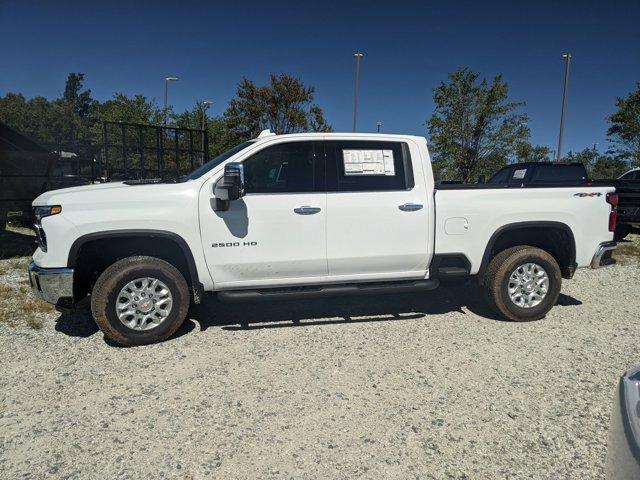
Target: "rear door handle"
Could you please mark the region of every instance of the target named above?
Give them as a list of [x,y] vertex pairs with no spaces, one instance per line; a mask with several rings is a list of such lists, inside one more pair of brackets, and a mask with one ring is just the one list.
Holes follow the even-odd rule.
[[419,210],[423,208],[423,205],[421,204],[410,203],[406,203],[404,204],[399,206],[399,209],[403,211],[415,211]]
[[299,207],[293,209],[296,214],[305,215],[310,215],[315,214],[320,212],[321,210],[319,207],[303,206]]

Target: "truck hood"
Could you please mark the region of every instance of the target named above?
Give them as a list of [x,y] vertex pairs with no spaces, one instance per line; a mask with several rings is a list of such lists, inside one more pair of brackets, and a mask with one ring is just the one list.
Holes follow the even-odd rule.
[[32,203],[34,206],[70,203],[76,204],[81,203],[91,203],[97,201],[106,201],[117,202],[126,198],[139,198],[149,197],[162,192],[173,191],[186,184],[166,183],[160,183],[129,185],[122,182],[108,182],[110,183],[95,184],[72,187],[48,191],[37,197]]

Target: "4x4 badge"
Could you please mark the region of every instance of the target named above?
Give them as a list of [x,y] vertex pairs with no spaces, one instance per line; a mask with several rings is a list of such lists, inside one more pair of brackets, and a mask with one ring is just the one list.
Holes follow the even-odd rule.
[[600,192],[591,192],[587,193],[575,193],[574,196],[579,197],[598,197],[602,196],[602,193]]

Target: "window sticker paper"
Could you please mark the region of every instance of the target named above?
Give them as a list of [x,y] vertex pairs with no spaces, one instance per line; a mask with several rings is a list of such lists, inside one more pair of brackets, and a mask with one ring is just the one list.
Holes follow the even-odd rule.
[[515,170],[512,178],[515,179],[524,179],[525,175],[526,175],[527,169],[517,169],[519,170]]
[[346,176],[394,176],[395,172],[393,150],[352,150],[342,149],[343,156],[344,170]]

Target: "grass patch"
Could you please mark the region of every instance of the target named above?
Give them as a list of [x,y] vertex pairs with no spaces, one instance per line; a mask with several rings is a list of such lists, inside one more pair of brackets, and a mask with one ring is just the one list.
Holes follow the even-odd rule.
[[45,315],[55,312],[55,307],[37,297],[33,294],[29,285],[26,267],[29,260],[27,256],[0,261],[0,324],[15,327],[22,325],[38,330],[43,327]]
[[613,252],[614,258],[622,265],[640,265],[640,235],[630,235],[623,241],[618,243],[618,247]]
[[43,325],[43,317],[47,314],[53,313],[55,309],[52,305],[40,299],[33,296],[30,292],[26,294],[17,289],[13,289],[4,285],[0,287],[0,318],[0,323],[13,327],[24,324],[34,329],[40,329]]
[[623,264],[640,263],[640,242],[637,237],[633,236],[628,237],[632,241],[618,243],[618,246],[614,252],[614,257],[618,260]]
[[17,270],[22,269],[26,271],[29,261],[29,257],[16,257],[18,258],[14,258],[7,260],[7,264],[9,269]]
[[25,272],[25,279],[28,264],[31,258],[28,257],[17,257],[13,258],[0,260],[0,276],[6,275],[11,273],[17,270],[21,270]]

